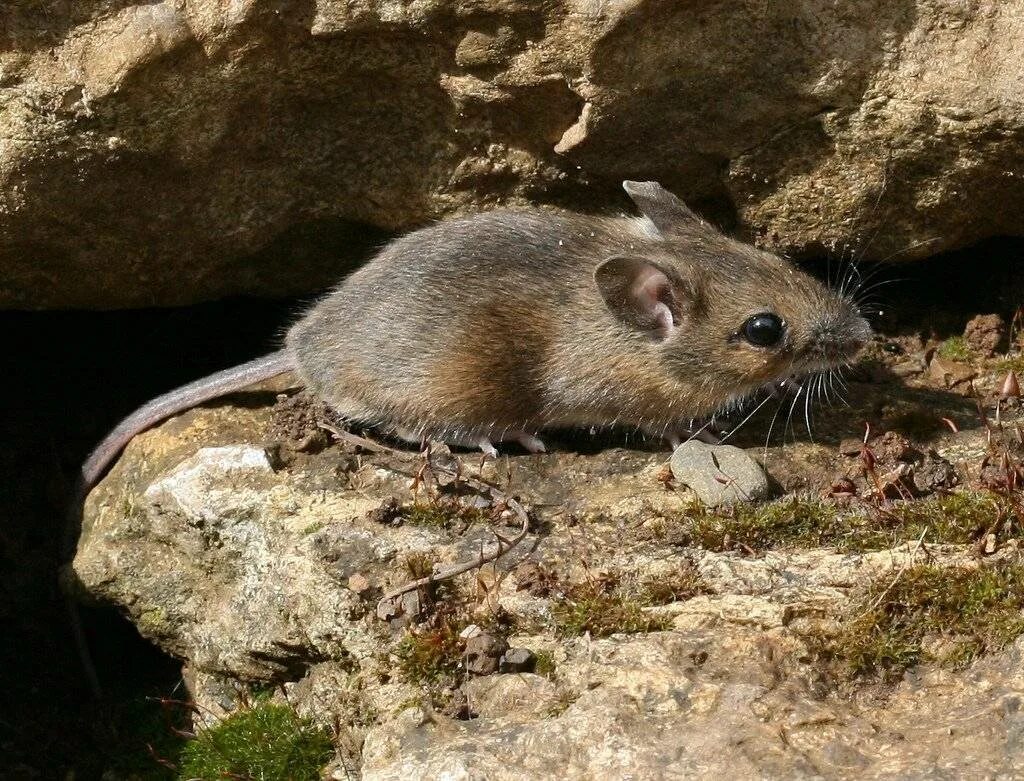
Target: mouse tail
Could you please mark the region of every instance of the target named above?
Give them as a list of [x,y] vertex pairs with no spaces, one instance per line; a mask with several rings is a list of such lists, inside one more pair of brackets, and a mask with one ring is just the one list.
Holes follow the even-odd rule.
[[[82,507],[86,496],[133,437],[172,416],[197,405],[280,375],[292,369],[293,365],[287,350],[281,350],[254,360],[199,379],[153,399],[121,421],[95,448],[82,465],[68,511],[64,545],[67,560],[73,556],[81,522]],[[76,599],[69,587],[65,584],[64,593],[72,633],[87,684],[95,699],[100,702],[103,698],[103,691],[86,636]]]
[[94,449],[82,465],[79,477],[79,498],[84,500],[85,494],[95,485],[133,437],[174,415],[210,400],[238,391],[250,385],[273,378],[292,369],[293,364],[286,349],[275,352],[199,379],[155,398],[122,420]]

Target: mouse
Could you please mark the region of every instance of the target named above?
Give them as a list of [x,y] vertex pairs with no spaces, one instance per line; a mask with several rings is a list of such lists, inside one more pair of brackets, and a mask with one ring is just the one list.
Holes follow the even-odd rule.
[[397,238],[310,307],[292,324],[279,351],[195,381],[154,399],[122,421],[87,457],[79,476],[83,499],[135,435],[186,409],[288,372],[344,419],[409,442],[433,440],[495,454],[497,446],[514,441],[532,453],[545,451],[543,432],[551,428],[626,426],[663,438],[673,446],[695,433],[692,423],[798,377],[847,365],[872,334],[855,302],[780,257],[720,233],[656,181],[626,181],[622,185],[638,215],[594,215],[540,209],[502,209],[444,220]]

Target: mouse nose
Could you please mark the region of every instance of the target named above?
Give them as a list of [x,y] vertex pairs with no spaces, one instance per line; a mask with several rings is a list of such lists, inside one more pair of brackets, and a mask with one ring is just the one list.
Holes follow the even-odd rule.
[[830,362],[842,362],[853,357],[872,338],[872,331],[867,321],[857,313],[840,313],[820,323],[815,330],[814,341],[818,351]]
[[867,344],[873,336],[873,332],[869,324],[865,318],[859,315],[854,315],[852,318],[846,330],[846,337],[844,346],[847,353],[851,355],[855,353]]

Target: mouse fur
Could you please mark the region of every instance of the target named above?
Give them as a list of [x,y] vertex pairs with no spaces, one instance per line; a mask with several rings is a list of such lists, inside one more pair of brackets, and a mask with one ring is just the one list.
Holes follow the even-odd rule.
[[[282,351],[197,381],[150,402],[119,425],[87,460],[81,476],[86,489],[95,483],[133,435],[180,411],[290,370],[339,415],[412,441],[429,438],[494,452],[494,443],[517,441],[533,452],[544,449],[538,433],[550,427],[625,425],[676,440],[694,418],[702,418],[788,377],[829,369],[847,362],[871,334],[853,302],[776,256],[722,235],[656,182],[625,182],[623,186],[642,216],[595,216],[539,210],[498,210],[440,222],[397,239],[310,308],[288,331]],[[751,344],[744,336],[745,322],[767,312],[784,326],[784,336],[770,347]]]

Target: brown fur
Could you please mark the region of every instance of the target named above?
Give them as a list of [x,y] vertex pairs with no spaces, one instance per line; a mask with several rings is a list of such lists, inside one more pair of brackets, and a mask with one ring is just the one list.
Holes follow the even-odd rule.
[[[669,435],[776,380],[842,364],[871,333],[852,303],[780,259],[717,233],[656,183],[625,182],[624,186],[645,219],[597,217],[538,211],[497,211],[440,223],[396,240],[319,302],[289,332],[284,350],[196,381],[152,400],[119,424],[94,450],[82,467],[78,495],[83,498],[133,435],[184,409],[293,369],[310,389],[342,415],[413,438],[426,437],[486,447],[488,440],[523,439],[545,427],[622,424]],[[743,324],[751,315],[773,311],[789,324],[784,342],[762,349],[741,338]]]
[[[869,330],[852,305],[781,259],[718,234],[655,183],[627,183],[628,191],[654,225],[631,218],[600,218],[536,211],[497,211],[437,224],[397,240],[310,310],[289,333],[287,347],[305,381],[340,413],[362,421],[457,441],[482,435],[499,441],[505,431],[536,431],[549,426],[625,424],[653,430],[678,427],[786,375],[839,363],[866,338]],[[606,259],[618,256],[634,257],[662,269],[672,285],[665,297],[677,326],[668,339],[658,340],[615,291],[607,302],[595,281],[595,270]],[[758,349],[735,336],[745,319],[764,310],[778,313],[790,326],[786,342],[777,349]]]

